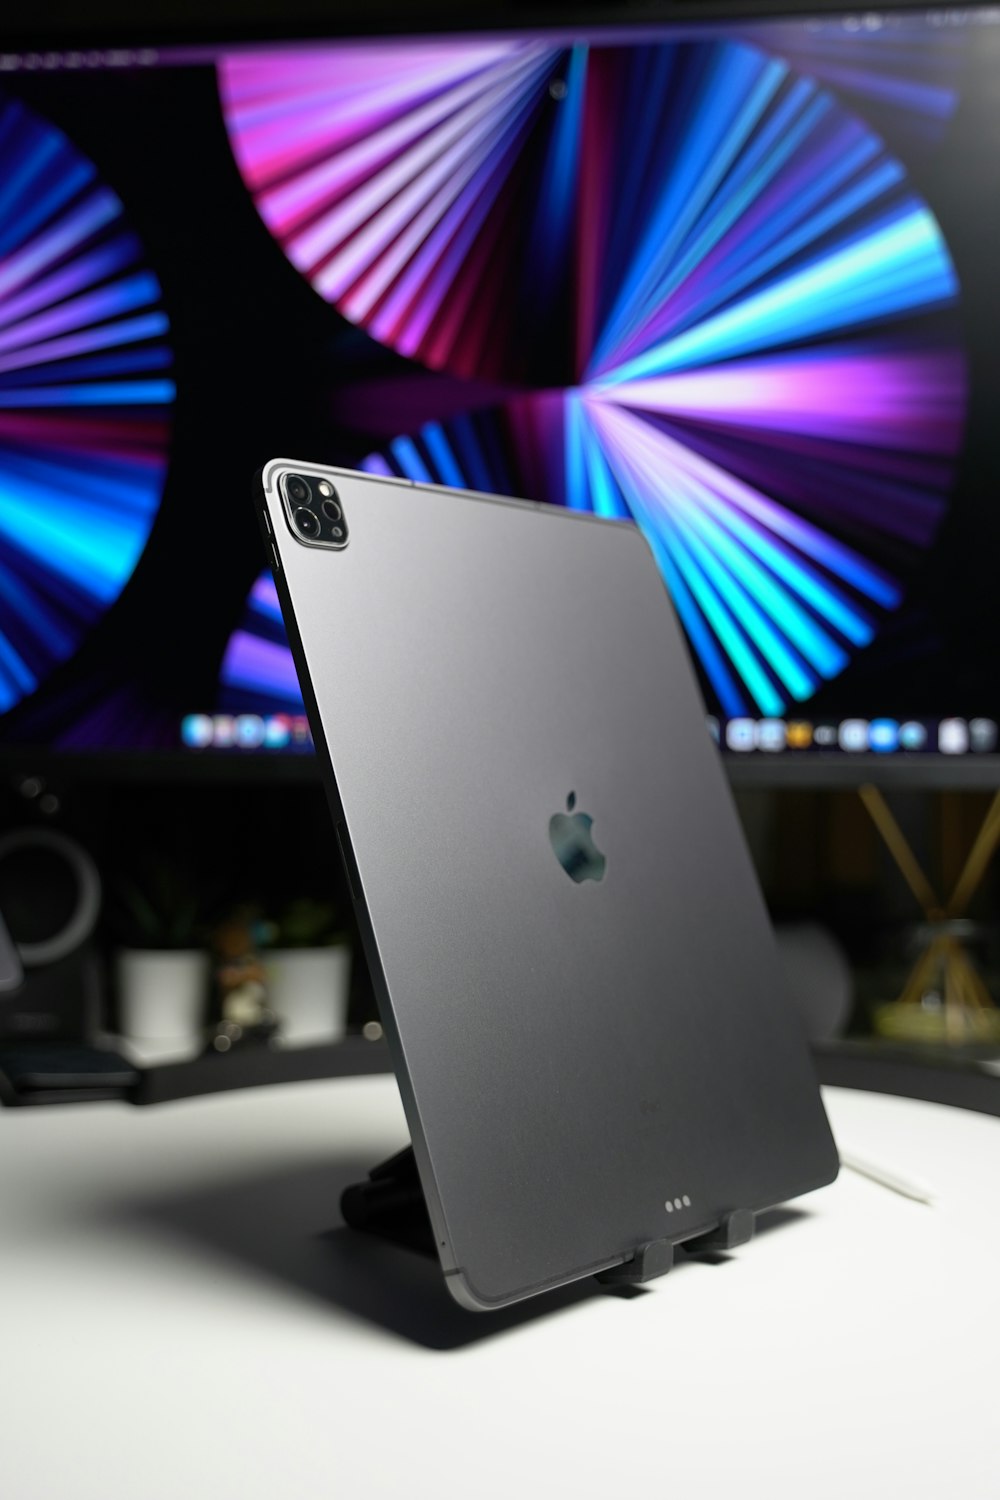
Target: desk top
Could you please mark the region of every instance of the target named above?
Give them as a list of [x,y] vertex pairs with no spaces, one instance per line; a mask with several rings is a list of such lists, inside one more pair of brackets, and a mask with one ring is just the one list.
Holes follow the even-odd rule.
[[432,1262],[337,1228],[339,1190],[407,1141],[394,1080],[368,1077],[210,1098],[143,1112],[112,1104],[7,1112],[0,1120],[0,1470],[3,1493],[22,1500],[142,1500],[424,1496],[481,1500],[562,1493],[574,1497],[664,1493],[828,1500],[895,1492],[909,1500],[995,1500],[1000,1488],[997,1343],[1000,1339],[1000,1120],[909,1100],[827,1090],[827,1104],[841,1149],[927,1183],[940,1195],[930,1208],[852,1174],[762,1221],[756,1239],[730,1256],[683,1262],[666,1277],[627,1296],[588,1282],[496,1315],[467,1314],[452,1303]]

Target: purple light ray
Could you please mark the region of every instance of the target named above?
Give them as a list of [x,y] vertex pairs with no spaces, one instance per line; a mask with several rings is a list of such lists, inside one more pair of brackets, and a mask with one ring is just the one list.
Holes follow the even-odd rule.
[[456,75],[471,77],[518,47],[462,48],[460,58],[455,48],[433,49],[410,45],[398,50],[379,44],[377,51],[371,47],[311,49],[307,52],[225,57],[220,61],[220,82],[225,110],[239,123],[239,138],[248,180],[255,188],[285,176],[299,164],[314,161],[328,149],[343,149],[368,137],[399,115],[418,108],[453,83]]
[[221,668],[221,678],[232,685],[247,687],[282,698],[296,698],[299,693],[298,681],[290,651],[286,645],[270,641],[243,630],[236,630],[230,638]]
[[87,287],[122,269],[136,258],[138,248],[136,242],[126,236],[119,236],[109,244],[77,258],[58,270],[33,282],[27,289],[0,302],[0,329],[5,328],[36,311],[78,293]]
[[[377,89],[374,98],[367,94],[340,98],[309,118],[310,130],[303,133],[301,152],[289,150],[274,161],[266,153],[261,161],[255,156],[253,138],[241,137],[245,155],[254,162],[254,178],[264,190],[261,202],[273,232],[284,235],[297,220],[350,191],[368,189],[374,174],[384,171],[402,153],[422,141],[458,111],[497,86],[491,79],[506,59],[501,57],[488,72],[468,71],[456,58],[440,77],[441,88],[427,87],[418,73],[411,76],[412,89],[397,89],[387,95],[388,113],[380,109]],[[289,182],[279,181],[301,162],[314,163]],[[266,132],[265,142],[281,141],[282,129],[276,122]],[[530,66],[530,59],[516,63],[518,73]],[[359,222],[365,218],[363,208],[359,206]],[[273,189],[265,185],[279,178]]]
[[[495,137],[504,118],[535,82],[536,68],[526,69],[527,77],[511,82],[506,79],[492,91],[492,99],[478,99],[416,145],[390,168],[381,173],[369,193],[356,193],[344,208],[326,217],[313,244],[342,243],[357,221],[368,220],[315,277],[316,288],[329,300],[338,300],[372,260],[395,244],[400,265],[421,240],[413,240],[412,227],[405,238],[401,231],[414,223],[414,216],[441,193],[446,204],[453,200],[494,148]],[[291,241],[293,259],[319,260],[306,238]]]
[[121,312],[153,303],[157,300],[157,286],[146,272],[139,272],[131,277],[120,279],[110,285],[76,296],[0,332],[0,351],[23,349],[68,331],[85,329]]
[[500,194],[530,113],[526,105],[514,118],[511,129],[500,137],[495,157],[480,164],[470,180],[466,193],[455,202],[401,276],[371,324],[373,335],[395,345],[403,353],[414,357],[453,289],[460,269],[466,266],[478,234],[484,228]]
[[253,585],[249,595],[251,606],[274,620],[282,620],[281,611],[276,588],[273,577],[270,573],[263,573],[258,576]]
[[73,211],[62,216],[52,228],[29,241],[24,247],[11,253],[0,267],[0,299],[5,297],[113,222],[121,214],[121,204],[110,189],[99,189],[91,194]]
[[846,351],[833,358],[827,355],[792,355],[722,366],[591,389],[602,402],[740,428],[799,433],[832,438],[842,442],[933,453],[954,453],[962,434],[966,392],[965,361],[957,351],[944,349],[931,352],[918,350],[865,354]]

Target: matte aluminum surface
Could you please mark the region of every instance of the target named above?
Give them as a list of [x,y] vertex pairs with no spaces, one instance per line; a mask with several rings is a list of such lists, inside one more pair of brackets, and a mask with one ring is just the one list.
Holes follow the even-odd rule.
[[[649,548],[634,526],[553,509],[275,459],[256,483],[257,501],[347,864],[443,1267],[454,1295],[468,1307],[493,1307],[624,1261],[644,1242],[693,1238],[733,1209],[761,1209],[832,1180],[838,1165],[801,1027],[783,988],[771,930],[680,629]],[[289,527],[277,480],[284,471],[331,478],[351,529],[342,552],[302,544]],[[601,880],[568,878],[550,843],[549,824],[573,795],[606,862]]]

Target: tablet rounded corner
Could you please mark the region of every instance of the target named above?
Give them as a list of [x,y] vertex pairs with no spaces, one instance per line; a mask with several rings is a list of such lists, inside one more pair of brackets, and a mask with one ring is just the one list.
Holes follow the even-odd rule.
[[265,495],[270,495],[276,491],[277,481],[281,474],[290,469],[299,468],[311,468],[315,465],[300,464],[293,460],[285,458],[274,458],[263,465],[258,472],[258,481]]
[[445,1272],[444,1278],[451,1296],[464,1310],[476,1313],[487,1313],[496,1311],[521,1298],[507,1295],[499,1298],[489,1298],[477,1291],[462,1268],[456,1268]]

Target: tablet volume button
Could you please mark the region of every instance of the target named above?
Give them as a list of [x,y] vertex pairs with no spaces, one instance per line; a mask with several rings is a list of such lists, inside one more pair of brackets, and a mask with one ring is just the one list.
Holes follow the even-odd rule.
[[360,903],[361,899],[361,885],[346,824],[340,823],[337,827],[337,833],[342,858],[351,894],[355,902]]

